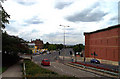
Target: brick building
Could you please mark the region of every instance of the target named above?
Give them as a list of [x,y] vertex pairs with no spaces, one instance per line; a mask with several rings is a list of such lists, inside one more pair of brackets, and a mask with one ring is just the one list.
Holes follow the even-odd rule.
[[39,39],[35,39],[37,40],[31,40],[31,43],[35,43],[35,46],[37,46],[37,49],[42,49],[44,44],[43,45],[43,41]]
[[120,25],[116,25],[114,26],[113,26],[103,29],[92,32],[86,32],[84,33],[85,37],[85,56],[89,58],[93,58],[93,55],[90,54],[93,53],[94,53],[94,52],[98,55],[94,57],[101,60],[117,61],[118,61],[118,59],[120,55],[119,52],[120,54]]

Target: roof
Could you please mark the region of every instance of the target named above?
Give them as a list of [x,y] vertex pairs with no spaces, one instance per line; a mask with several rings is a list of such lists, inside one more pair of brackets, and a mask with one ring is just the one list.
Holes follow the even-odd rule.
[[116,28],[120,28],[120,24],[112,26],[111,26],[107,28],[102,29],[91,32],[84,32],[84,36],[86,34],[91,34],[100,32],[113,29]]

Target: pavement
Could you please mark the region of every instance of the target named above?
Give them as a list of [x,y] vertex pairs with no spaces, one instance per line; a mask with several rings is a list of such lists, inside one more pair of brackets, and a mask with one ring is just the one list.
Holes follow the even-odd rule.
[[18,62],[10,67],[4,72],[3,72],[1,76],[0,74],[0,79],[2,76],[2,79],[8,79],[6,78],[11,79],[22,79],[22,73],[23,75],[22,70],[22,65],[21,67],[22,60]]
[[[90,61],[87,61],[84,63],[84,61],[78,58],[77,58],[77,63],[86,64],[86,65],[90,65],[96,67],[104,68],[104,69],[111,70],[111,71],[118,72],[118,68],[120,68],[117,66],[116,65],[104,64],[102,62],[101,64],[90,63]],[[71,57],[68,56],[64,56],[66,62],[67,61],[67,62],[73,62],[71,61]],[[62,60],[63,59],[63,56],[59,56],[59,57]],[[74,60],[75,60],[75,59]],[[75,61],[74,61],[75,62]]]

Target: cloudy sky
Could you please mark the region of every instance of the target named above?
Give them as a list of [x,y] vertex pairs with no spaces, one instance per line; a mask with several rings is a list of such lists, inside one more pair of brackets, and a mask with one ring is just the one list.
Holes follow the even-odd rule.
[[65,28],[66,36],[66,44],[68,44],[72,45],[80,43],[85,44],[85,38],[83,34],[85,32],[91,32],[96,30],[101,29],[114,25],[118,24],[118,1],[120,0],[8,0],[3,3],[2,4],[7,13],[10,14],[11,18],[9,19],[10,23],[10,24],[5,25],[7,26],[5,30],[9,33],[7,34],[18,36],[24,39],[29,41],[32,39],[40,39],[44,41],[45,44],[45,42],[54,43],[63,43],[64,27],[58,25],[71,26]]

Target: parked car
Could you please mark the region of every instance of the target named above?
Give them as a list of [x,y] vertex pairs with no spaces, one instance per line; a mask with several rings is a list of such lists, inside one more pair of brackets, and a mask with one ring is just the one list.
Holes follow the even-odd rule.
[[91,59],[90,62],[93,63],[100,64],[100,61],[96,59]]
[[43,59],[41,63],[41,65],[50,66],[50,61],[47,59]]

